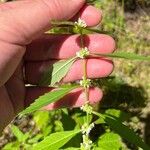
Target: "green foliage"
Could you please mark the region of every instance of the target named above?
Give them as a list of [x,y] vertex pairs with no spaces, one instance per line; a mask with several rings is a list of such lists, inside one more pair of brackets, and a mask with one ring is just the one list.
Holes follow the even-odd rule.
[[28,143],[31,144],[37,143],[39,140],[43,138],[43,135],[39,133],[40,134],[38,134],[32,138],[28,140]]
[[[79,125],[80,128],[84,123],[87,118],[86,114],[83,112],[76,112],[73,116],[73,118],[75,121],[77,125]],[[91,115],[88,116],[89,122],[93,121],[92,120],[93,116]]]
[[53,86],[58,82],[65,76],[72,65],[76,59],[76,57],[66,60],[59,61],[53,64],[53,66],[52,66],[47,70],[39,83],[39,85],[48,85]]
[[116,118],[118,118],[116,119],[122,122],[127,120],[131,117],[130,114],[120,110],[114,109],[107,109],[105,112],[105,114],[112,116]]
[[135,145],[144,149],[145,150],[149,150],[150,148],[149,146],[145,144],[141,138],[137,135],[136,134],[133,130],[130,129],[119,121],[119,120],[109,115],[105,114],[93,113],[95,114],[101,118],[103,118],[106,123],[117,133],[123,138]]
[[33,145],[33,150],[38,150],[36,149],[45,150],[58,150],[60,148],[66,143],[73,137],[78,133],[81,131],[79,130],[72,130],[74,131],[70,131],[58,132],[54,133],[47,137],[41,142],[40,142],[34,146]]
[[111,132],[107,133],[105,133],[101,136],[100,136],[98,140],[98,144],[99,150],[110,150],[111,147],[111,150],[118,150],[122,149],[122,143],[121,138],[118,134]]
[[18,150],[20,147],[20,143],[18,142],[12,143],[14,142],[11,142],[9,143],[3,147],[3,150]]
[[34,103],[33,103],[27,108],[23,111],[22,110],[21,115],[25,115],[26,114],[31,113],[49,104],[57,101],[63,97],[71,91],[76,88],[80,86],[75,85],[77,86],[73,86],[63,87],[51,92],[44,94],[46,95],[41,96],[37,99],[36,99]]
[[39,129],[44,129],[47,125],[49,121],[50,117],[49,119],[49,112],[47,111],[39,111],[35,112],[34,118],[33,118]]
[[19,142],[24,143],[29,137],[30,136],[29,133],[23,134],[25,133],[21,133],[23,132],[16,126],[14,125],[11,127],[12,131],[12,132],[16,138],[17,138]]
[[117,132],[119,135],[127,140],[132,143],[139,147],[143,148],[145,150],[149,150],[150,148],[150,147],[146,145],[140,137],[135,134],[135,132],[119,122],[119,121],[114,118],[107,116],[105,119],[105,120],[115,132]]
[[[115,118],[119,121],[121,122],[126,121],[131,117],[130,114],[120,110],[114,109],[107,109],[104,113]],[[97,124],[101,124],[105,123],[104,119],[100,117],[98,120],[97,119],[95,123]]]
[[17,150],[21,148],[21,147],[25,149],[29,147],[31,145],[27,144],[27,141],[30,137],[30,133],[28,133],[28,132],[24,134],[17,126],[13,125],[12,126],[11,128],[12,132],[17,140],[13,142],[11,142],[4,146],[3,150],[11,150],[9,149],[13,150]]
[[70,147],[72,148],[61,149],[64,150],[80,150],[80,148],[76,148]]

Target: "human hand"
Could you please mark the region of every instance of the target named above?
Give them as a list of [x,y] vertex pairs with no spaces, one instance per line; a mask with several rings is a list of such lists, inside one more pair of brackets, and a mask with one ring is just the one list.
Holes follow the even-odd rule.
[[[91,6],[83,6],[85,2],[84,0],[36,0],[32,1],[28,0],[22,0],[24,1],[11,2],[0,5],[0,52],[1,50],[0,59],[0,128],[3,129],[12,119],[12,118],[26,106],[30,104],[33,100],[44,93],[52,90],[52,88],[40,87],[36,86],[32,87],[26,87],[25,84],[32,84],[37,85],[43,73],[55,59],[59,60],[71,57],[75,55],[76,51],[80,50],[80,47],[77,41],[79,35],[66,35],[56,36],[43,34],[51,27],[50,20],[66,20],[79,17],[76,13],[80,12],[80,17],[86,22],[88,26],[95,26],[101,21],[101,13],[95,8]],[[86,36],[85,41],[87,46],[92,52],[107,53],[112,52],[115,48],[115,43],[113,39],[107,35],[97,34]],[[89,78],[95,78],[104,77],[110,74],[113,69],[113,65],[111,61],[95,58],[87,60],[87,74]],[[57,103],[47,106],[48,109],[52,109],[64,106],[76,107],[83,104],[83,93],[80,89],[73,92]],[[77,80],[82,78],[81,60],[77,60],[73,65],[67,75],[64,77],[63,82],[68,82]],[[89,99],[91,103],[99,101],[102,97],[102,91],[97,88],[91,88],[89,92]],[[69,100],[71,96],[71,101]]]

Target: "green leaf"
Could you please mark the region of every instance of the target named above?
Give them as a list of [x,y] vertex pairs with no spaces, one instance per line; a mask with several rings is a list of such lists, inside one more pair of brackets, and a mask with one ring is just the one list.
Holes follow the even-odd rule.
[[47,137],[42,141],[34,146],[33,149],[34,150],[40,149],[41,150],[57,150],[63,146],[65,144],[72,138],[81,131],[79,130],[72,130],[74,131],[70,131],[58,132],[54,133]]
[[49,104],[57,101],[62,98],[71,91],[76,88],[80,86],[76,85],[73,85],[75,86],[69,86],[65,88],[64,86],[64,88],[60,88],[56,90],[45,94],[46,95],[41,96],[37,99],[36,99],[34,103],[33,103],[27,108],[20,113],[20,115],[23,115],[34,112],[34,111],[38,110],[43,107]]
[[61,34],[69,34],[67,35],[73,34],[73,33],[72,29],[73,31],[72,27],[55,27],[46,32],[46,34],[56,34],[54,35]]
[[20,144],[17,140],[17,142],[10,142],[3,147],[2,150],[18,150],[20,148]]
[[124,138],[128,141],[134,144],[139,147],[143,148],[145,150],[150,150],[150,147],[144,143],[142,139],[137,135],[136,134],[135,132],[123,124],[117,120],[111,117],[107,116],[105,119],[105,120],[115,132],[117,132],[120,136]]
[[134,53],[122,52],[114,52],[116,53],[108,54],[97,54],[97,53],[95,54],[91,54],[91,56],[106,57],[117,58],[121,58],[133,60],[144,60],[142,61],[146,60],[144,61],[150,61],[150,57],[146,56],[142,56]]
[[106,123],[102,117],[101,117],[94,122],[96,124],[105,124]]
[[61,25],[66,26],[64,25],[70,26],[74,26],[74,22],[68,21],[51,21],[51,24],[54,26],[61,26],[59,25],[63,26]]
[[111,32],[107,31],[105,31],[93,28],[86,28],[83,30],[85,30],[91,33],[95,33],[106,34],[113,36],[114,36]]
[[34,117],[33,118],[38,128],[44,130],[48,124],[50,119],[49,114],[49,112],[47,111],[39,111],[34,113]]
[[[65,131],[69,130],[73,130],[74,129],[76,124],[73,118],[71,118],[73,117],[69,115],[71,114],[67,114],[63,112],[62,112],[62,116],[60,121],[61,121],[63,125],[63,128]],[[69,125],[68,127],[68,123],[69,121]]]
[[[105,114],[109,114],[107,115],[114,117],[121,122],[128,120],[131,116],[130,115],[130,114],[120,110],[116,109],[107,109],[105,112]],[[106,123],[104,119],[101,117],[94,122],[97,124],[102,124]]]
[[46,71],[39,83],[39,85],[49,85],[53,86],[63,78],[67,73],[74,62],[77,58],[78,57],[73,57],[73,58],[66,60],[62,60],[55,63]]
[[[81,112],[76,112],[73,116],[72,118],[74,119],[76,123],[76,127],[79,126],[79,127],[82,126],[87,118],[87,116],[85,112],[79,111]],[[92,121],[93,117],[92,115],[89,115],[88,119],[90,123]]]
[[24,134],[17,126],[13,125],[12,125],[11,129],[13,134],[14,134],[14,135],[18,140],[19,142],[23,142],[30,136],[28,134]]
[[130,114],[120,110],[114,109],[108,109],[104,112],[107,114],[116,118],[120,121],[122,122],[130,118],[131,117]]
[[59,149],[62,150],[82,150],[80,148],[70,147],[65,149]]
[[33,144],[38,142],[42,137],[43,139],[43,135],[41,134],[37,134],[37,135],[30,139],[28,141],[29,144]]
[[110,150],[111,147],[111,150],[120,150],[122,147],[122,142],[120,136],[117,134],[110,132],[111,133],[106,133],[99,137],[98,142],[99,150]]
[[147,144],[146,145],[143,141],[137,134],[136,136],[136,133],[128,127],[121,123],[120,121],[113,117],[105,114],[100,114],[96,112],[92,112],[96,115],[103,118],[108,125],[117,133],[123,138],[130,142],[130,143],[134,144],[139,147],[143,148],[145,150],[150,150],[150,148]]

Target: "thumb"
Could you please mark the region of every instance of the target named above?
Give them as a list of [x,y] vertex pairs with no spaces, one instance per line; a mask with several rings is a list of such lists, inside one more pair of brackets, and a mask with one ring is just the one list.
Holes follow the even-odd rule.
[[1,38],[6,38],[7,36],[7,39],[2,39],[12,43],[19,44],[23,45],[31,41],[34,37],[50,28],[50,24],[51,20],[65,20],[69,19],[75,15],[80,9],[83,5],[85,0],[32,0],[34,1],[27,0],[23,0],[25,1],[20,1],[7,3],[0,5],[0,22],[1,34]]

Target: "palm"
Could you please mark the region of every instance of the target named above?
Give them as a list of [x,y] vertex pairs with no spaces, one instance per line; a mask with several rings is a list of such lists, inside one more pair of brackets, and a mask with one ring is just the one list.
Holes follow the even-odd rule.
[[22,74],[20,74],[22,71],[22,67],[18,67],[17,72],[15,72],[12,76],[6,83],[6,84],[1,87],[0,88],[0,96],[1,100],[0,107],[0,117],[2,122],[3,120],[3,124],[0,127],[2,128],[6,126],[8,122],[7,121],[12,119],[19,111],[23,109],[24,105],[25,95],[25,86],[23,81],[23,77]]
[[[14,110],[15,114],[19,112],[19,111],[23,109],[24,105],[25,95],[26,91],[25,93],[25,86],[23,78],[23,72],[22,74],[23,68],[21,64],[20,64],[17,69],[16,71],[6,83],[3,88],[4,89],[5,89],[7,94],[5,95],[4,99],[7,99],[8,96],[9,100],[11,103]],[[1,94],[0,96],[1,98]]]

